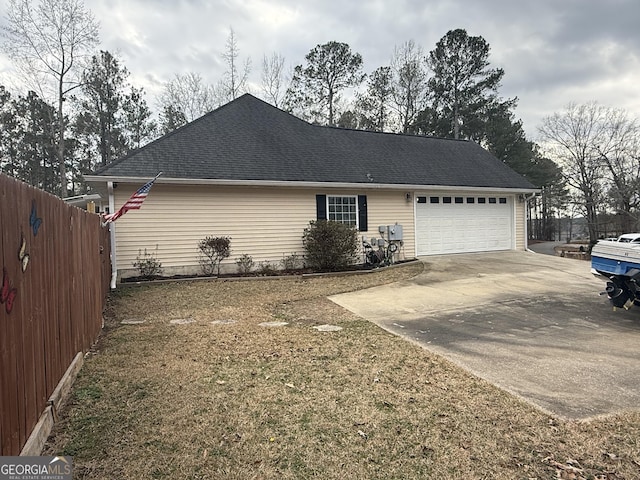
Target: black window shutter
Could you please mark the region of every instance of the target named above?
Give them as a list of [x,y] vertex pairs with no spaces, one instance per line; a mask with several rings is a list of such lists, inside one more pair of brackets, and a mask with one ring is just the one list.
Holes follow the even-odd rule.
[[326,203],[326,195],[318,194],[316,197],[317,219],[318,220],[326,220],[327,218]]
[[359,231],[367,231],[368,229],[367,201],[366,195],[358,195],[358,213]]

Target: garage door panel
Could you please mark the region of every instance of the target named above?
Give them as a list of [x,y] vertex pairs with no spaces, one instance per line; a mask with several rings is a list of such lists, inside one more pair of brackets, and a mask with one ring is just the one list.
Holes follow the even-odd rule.
[[417,255],[426,255],[452,253],[463,253],[511,249],[513,244],[513,198],[505,198],[501,204],[498,196],[495,203],[491,203],[485,198],[485,203],[481,203],[477,200],[473,203],[458,204],[454,203],[443,203],[442,199],[437,203],[430,203],[431,197],[427,197],[427,203],[417,203],[416,217]]

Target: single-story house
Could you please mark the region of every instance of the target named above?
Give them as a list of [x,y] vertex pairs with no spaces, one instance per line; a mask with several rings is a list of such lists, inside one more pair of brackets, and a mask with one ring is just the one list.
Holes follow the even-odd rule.
[[231,236],[232,255],[222,263],[223,270],[234,270],[238,258],[246,253],[256,262],[278,263],[286,256],[303,254],[302,235],[311,220],[322,218],[354,224],[363,236],[379,238],[379,226],[402,224],[403,245],[398,254],[400,259],[429,255],[502,250],[526,250],[526,200],[538,191],[530,182],[474,142],[419,136],[344,129],[310,124],[252,96],[248,93],[85,177],[88,182],[108,199],[109,212],[117,210],[139,187],[162,171],[141,209],[129,212],[113,223],[115,266],[121,278],[137,274],[132,265],[141,250],[155,253],[166,274],[186,274],[199,272],[197,243],[207,236]]

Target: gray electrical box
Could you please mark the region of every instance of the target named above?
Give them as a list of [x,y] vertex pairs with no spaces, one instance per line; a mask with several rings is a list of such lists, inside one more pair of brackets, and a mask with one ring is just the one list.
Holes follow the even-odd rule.
[[396,225],[389,225],[385,228],[387,228],[387,240],[390,241],[398,241],[403,240],[403,226],[398,224],[394,224]]

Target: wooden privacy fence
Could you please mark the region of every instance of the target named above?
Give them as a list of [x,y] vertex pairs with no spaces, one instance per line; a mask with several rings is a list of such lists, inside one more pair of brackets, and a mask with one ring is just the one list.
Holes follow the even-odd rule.
[[104,302],[109,289],[110,269],[109,235],[107,229],[102,227],[98,216],[68,205],[58,198],[0,173],[0,261],[2,288],[0,296],[0,456],[18,455],[48,404],[50,397],[78,352],[86,352],[96,339],[101,329]]

